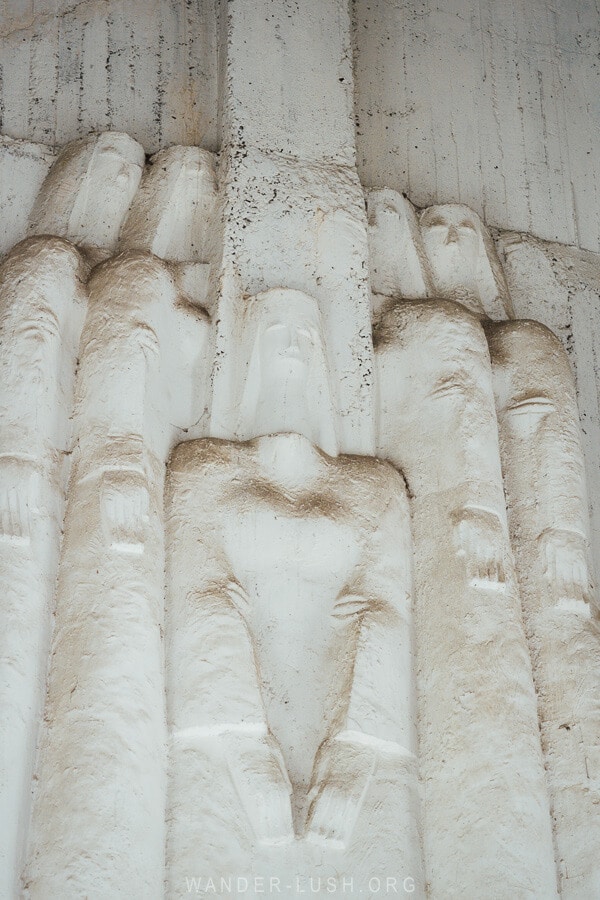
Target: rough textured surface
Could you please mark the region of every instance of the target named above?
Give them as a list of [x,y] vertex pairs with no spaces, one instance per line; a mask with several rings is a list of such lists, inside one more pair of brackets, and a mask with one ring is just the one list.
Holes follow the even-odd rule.
[[595,0],[577,0],[556,4],[541,0],[506,0],[452,0],[451,4],[425,0],[354,0],[355,62],[358,167],[362,182],[371,187],[389,187],[406,193],[420,206],[450,202],[463,202],[481,214],[490,225],[531,232],[547,240],[555,240],[596,251],[600,250],[600,223],[598,193],[600,150],[596,136],[600,114],[597,89],[599,22]]
[[[172,460],[169,504],[168,633],[167,666],[172,742],[171,834],[168,848],[169,896],[183,896],[186,873],[210,871],[220,877],[241,864],[276,873],[290,882],[298,866],[339,878],[352,876],[363,885],[374,870],[410,871],[420,883],[419,819],[415,807],[416,794],[410,612],[410,528],[404,484],[395,471],[379,461],[358,457],[328,457],[300,434],[276,434],[247,443],[206,441],[181,444]],[[306,356],[291,357],[285,342],[264,353],[272,365],[291,367],[300,378]]]
[[558,336],[567,352],[574,370],[581,429],[581,437],[585,459],[591,520],[592,565],[597,577],[600,572],[600,335],[598,325],[598,311],[600,307],[600,255],[554,244],[546,244],[529,236],[508,232],[497,235],[497,243],[517,317],[539,320]]
[[[0,101],[28,138],[48,140],[47,146],[2,141],[0,162],[11,175],[5,230],[39,235],[9,253],[0,290],[0,396],[8,424],[0,482],[1,675],[7,753],[1,758],[3,891],[38,898],[214,895],[210,876],[282,876],[280,893],[303,894],[294,877],[335,880],[350,876],[354,896],[511,897],[587,899],[599,892],[600,788],[598,777],[600,646],[590,586],[586,492],[576,408],[581,409],[597,546],[600,505],[598,392],[594,372],[600,279],[597,255],[510,232],[496,234],[499,257],[475,206],[493,222],[593,246],[596,215],[593,179],[572,125],[588,102],[587,76],[549,91],[591,55],[577,18],[547,4],[459,4],[354,3],[360,169],[377,190],[364,191],[355,168],[350,18],[345,0],[230,0],[220,5],[218,64],[216,3],[96,1],[12,4]],[[396,190],[406,170],[390,141],[429,128],[407,153],[413,198],[434,204],[420,210]],[[29,830],[29,788],[48,657],[50,663]],[[404,117],[392,114],[406,98],[393,79],[400,68],[416,102]],[[37,191],[58,134],[74,136]],[[205,149],[219,115],[224,143],[219,161]],[[172,455],[165,518],[162,494],[166,460]],[[86,134],[111,122],[133,133]],[[58,566],[55,627],[51,635],[52,587]],[[362,131],[365,90],[373,102]],[[476,117],[462,98],[476,93]],[[63,549],[58,548],[67,483]],[[565,349],[577,368],[575,390]]]
[[509,520],[526,630],[529,639],[555,831],[562,898],[594,896],[600,891],[600,872],[595,861],[600,832],[598,748],[600,744],[600,614],[590,586],[588,562],[588,523],[584,469],[574,385],[565,350],[555,336],[541,325],[527,320],[490,326],[489,333]]
[[173,0],[21,0],[17,3],[6,0],[0,34],[1,69],[0,108],[2,131],[12,137],[60,145],[96,130],[122,130],[141,142],[149,153],[171,144],[198,144],[213,151],[217,146],[217,0],[194,0],[184,3]]
[[[353,166],[353,130],[349,16],[345,0],[298,2],[246,4],[237,0],[227,6],[227,53],[223,99],[226,147],[222,178],[224,186],[223,274],[218,312],[217,347],[211,429],[214,435],[227,438],[235,437],[236,398],[235,367],[236,326],[246,297],[276,287],[296,288],[319,300],[333,372],[332,380],[342,452],[373,453],[372,369],[366,227],[363,192]],[[254,52],[246,50],[248,41],[260,39],[278,61],[277,92],[273,93],[272,72],[257,66]],[[270,104],[258,118],[251,110],[258,97]],[[313,48],[326,45],[327,60],[314,55]],[[323,112],[315,116],[314,96]],[[286,125],[286,137],[282,141],[282,123]]]
[[46,714],[32,824],[30,860],[24,877],[30,897],[135,896],[141,889],[150,896],[158,897],[163,871],[166,756],[162,639],[164,551],[162,506],[164,467],[170,447],[203,410],[203,397],[192,389],[204,361],[205,314],[181,299],[166,264],[140,251],[124,254],[97,268],[91,281],[89,312],[82,336],[74,423],[75,459],[65,523]]
[[[484,883],[489,896],[557,897],[549,810],[537,724],[536,701],[508,538],[490,362],[485,336],[477,319],[461,306],[447,301],[398,302],[385,312],[375,331],[380,406],[378,452],[404,471],[412,497],[412,517],[415,546],[416,631],[419,753],[424,803],[424,853],[430,897],[475,897]],[[494,847],[494,853],[482,852],[482,846]]]
[[40,187],[54,159],[54,153],[48,145],[36,144],[29,141],[19,141],[3,136],[0,140],[0,207],[2,211],[3,226],[0,238],[0,255],[4,255],[17,242],[26,236],[28,219]]
[[0,771],[0,894],[14,896],[29,814],[33,760],[44,697],[44,684],[51,629],[51,615],[71,448],[71,421],[77,352],[87,301],[84,283],[88,267],[77,249],[61,238],[33,238],[18,244],[0,269],[0,413],[3,421],[0,442],[0,576],[3,600],[0,645],[1,738],[2,752]]

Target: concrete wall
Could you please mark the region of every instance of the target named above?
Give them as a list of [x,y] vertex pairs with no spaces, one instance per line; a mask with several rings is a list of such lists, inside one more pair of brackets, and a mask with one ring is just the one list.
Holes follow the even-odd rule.
[[27,0],[4,0],[0,23],[0,131],[8,136],[50,144],[62,144],[94,130],[127,130],[149,153],[169,144],[191,144],[214,150],[217,143],[217,0]]
[[478,211],[489,224],[533,233],[539,237],[598,251],[600,247],[599,189],[600,145],[597,139],[600,110],[598,43],[600,17],[596,0],[435,0],[354,0],[357,140],[359,174],[365,185],[403,190],[419,206],[460,200]]
[[[599,187],[600,145],[595,137],[600,119],[600,95],[597,89],[599,20],[596,0],[570,0],[555,4],[542,0],[354,0],[358,171],[365,185],[403,190],[420,206],[460,200],[475,208],[490,225],[530,232],[539,237],[600,251]],[[59,145],[94,129],[126,130],[150,152],[173,143],[197,144],[214,151],[218,145],[217,0],[4,0],[0,16],[0,132],[11,137]]]

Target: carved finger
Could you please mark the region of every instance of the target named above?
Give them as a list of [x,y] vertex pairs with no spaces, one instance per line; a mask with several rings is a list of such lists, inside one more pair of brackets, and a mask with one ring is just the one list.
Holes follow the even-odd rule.
[[10,532],[13,536],[20,537],[24,537],[24,523],[21,518],[21,512],[18,491],[16,488],[12,488],[9,492],[9,506]]
[[0,520],[2,529],[2,533],[6,536],[10,536],[10,524],[9,511],[8,496],[6,492],[1,500],[3,500],[1,510]]
[[249,612],[251,607],[250,600],[245,590],[237,582],[230,582],[227,587],[227,592],[229,597],[233,604],[240,613],[245,617]]
[[556,556],[554,548],[551,543],[546,543],[544,551],[544,575],[551,586],[555,588],[557,587],[557,577]]
[[594,587],[587,569],[587,565],[584,565],[583,570],[583,576],[581,581],[582,589],[582,595],[585,602],[589,603],[592,608],[595,604]]
[[505,583],[506,579],[505,567],[504,562],[504,555],[502,554],[497,558],[496,565],[496,575],[498,583],[503,584]]
[[25,537],[30,536],[32,516],[32,510],[28,494],[15,491],[16,496],[17,516],[17,525],[20,537]]

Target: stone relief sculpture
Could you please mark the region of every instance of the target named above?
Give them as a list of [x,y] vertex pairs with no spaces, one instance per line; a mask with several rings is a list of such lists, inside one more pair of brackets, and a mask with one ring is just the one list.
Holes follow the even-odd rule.
[[140,182],[145,159],[143,147],[126,134],[115,132],[99,133],[67,145],[56,160],[43,184],[30,217],[29,233],[57,235],[89,250],[96,250],[96,259],[106,257],[115,249],[121,225]]
[[[596,892],[598,872],[589,855],[598,817],[590,809],[585,817],[580,812],[590,796],[591,745],[598,740],[598,708],[593,698],[598,691],[597,626],[590,622],[588,602],[595,606],[588,565],[588,518],[583,459],[574,386],[566,354],[556,337],[537,322],[516,321],[502,270],[491,240],[475,213],[458,204],[425,209],[420,216],[421,232],[435,294],[461,302],[482,320],[490,351],[510,529],[536,688],[561,874],[561,896],[579,896],[578,891]],[[580,734],[576,743],[568,738],[571,727]],[[403,316],[418,315],[408,311],[413,304],[403,303]],[[580,840],[572,839],[585,820]],[[372,230],[372,240],[376,245],[380,236]],[[507,317],[513,321],[492,321]]]
[[4,261],[0,275],[0,404],[3,422],[0,450],[0,575],[4,602],[0,659],[0,688],[3,698],[2,730],[8,745],[0,774],[3,787],[0,803],[2,826],[1,868],[7,881],[6,893],[13,891],[14,861],[23,842],[29,807],[30,782],[49,641],[50,619],[72,445],[71,415],[80,335],[86,311],[87,295],[85,283],[93,260],[109,252],[141,173],[142,148],[126,135],[91,136],[66,147],[52,167],[42,187],[31,221],[32,237],[18,244]]
[[[82,892],[93,874],[106,896],[130,883],[133,896],[143,882],[150,888],[163,866],[165,748],[161,641],[163,560],[162,491],[165,462],[170,448],[184,429],[200,418],[205,404],[202,392],[208,324],[206,313],[181,297],[167,264],[146,253],[130,250],[96,268],[89,284],[89,311],[82,337],[74,430],[76,446],[59,581],[47,711],[49,725],[41,745],[40,788],[35,798],[28,877],[31,896],[62,895],[78,883]],[[73,825],[91,812],[108,844],[100,857],[95,847],[99,831]],[[93,781],[99,752],[106,758],[101,777]],[[74,695],[81,710],[78,716],[72,714]],[[120,810],[118,828],[114,826],[115,804]],[[106,657],[111,659],[111,675],[106,671]],[[86,661],[83,669],[77,660],[83,655]]]
[[407,198],[389,189],[369,191],[366,196],[369,233],[369,265],[373,315],[378,317],[381,305],[392,299],[424,299],[433,295],[432,277],[419,231],[419,223],[415,209]]
[[[60,238],[31,238],[18,245],[0,268],[0,405],[2,416],[0,443],[0,581],[3,599],[0,656],[1,729],[4,749],[1,772],[2,867],[7,879],[14,877],[12,861],[23,838],[29,809],[28,802],[38,723],[43,701],[42,685],[48,651],[51,607],[57,565],[70,447],[70,414],[79,334],[86,311],[85,277],[88,265],[75,247]],[[13,885],[7,884],[7,897]]]
[[600,876],[594,849],[600,839],[600,818],[594,787],[600,775],[597,749],[600,745],[600,682],[598,610],[588,567],[589,544],[586,487],[575,387],[567,356],[558,339],[540,323],[520,320],[488,326],[509,517],[524,613],[536,683],[541,731],[554,818],[562,898],[592,896],[600,890]]
[[[517,319],[491,237],[475,213],[458,203],[417,211],[407,198],[387,189],[368,192],[366,220],[357,178],[254,153],[222,205],[213,155],[192,146],[161,149],[144,169],[144,150],[127,135],[104,133],[67,145],[50,171],[31,216],[29,238],[13,249],[0,270],[0,576],[5,597],[0,672],[5,742],[1,807],[3,894],[14,896],[26,840],[23,896],[162,896],[166,846],[167,897],[185,895],[187,877],[199,871],[348,874],[359,878],[390,869],[410,875],[417,897],[481,896],[481,885],[499,885],[510,896],[558,896],[574,900],[600,893],[598,791],[600,734],[598,612],[589,569],[587,500],[575,387],[565,352],[555,336],[537,322]],[[48,690],[30,826],[29,789],[50,643]],[[214,341],[207,308],[228,341]],[[374,321],[374,349],[367,324],[370,291]],[[374,446],[372,401],[375,385],[378,435]],[[284,223],[273,253],[269,243],[278,220]],[[57,572],[55,626],[50,642],[52,600]],[[223,238],[219,218],[223,204],[229,229]]]
[[462,204],[448,204],[440,206],[432,206],[422,211],[419,219],[423,245],[430,268],[433,285],[432,296],[455,300],[483,318],[497,319],[514,318],[514,313],[504,274],[490,235],[477,214]]
[[199,305],[210,304],[216,273],[216,265],[220,258],[220,230],[216,221],[217,207],[217,187],[214,155],[197,147],[181,147],[175,146],[161,151],[152,158],[145,171],[141,186],[132,203],[120,235],[118,249],[123,250],[135,249],[148,251],[175,264],[173,270],[183,290]]
[[[380,807],[383,860],[420,872],[411,668],[410,533],[404,482],[390,466],[364,457],[337,456],[327,372],[316,301],[297,291],[274,289],[249,300],[244,324],[249,361],[240,417],[246,443],[209,440],[180,444],[171,460],[168,506],[167,693],[172,742],[168,856],[170,893],[181,892],[186,872],[211,866],[225,873],[232,862],[232,828],[246,855],[279,847],[270,862],[299,861],[306,854],[323,865],[360,865],[360,853],[347,856],[370,791],[393,785],[392,795]],[[389,832],[401,820],[413,822],[403,847],[389,841]],[[234,825],[238,801],[249,824]]]
[[[424,792],[424,851],[433,895],[455,894],[460,884],[470,897],[478,885],[503,883],[551,897],[556,895],[549,810],[537,726],[536,701],[509,544],[489,357],[484,331],[474,314],[450,300],[395,302],[383,314],[374,331],[380,399],[380,431],[378,455],[391,461],[405,473],[411,495],[415,567],[419,755]],[[455,846],[447,822],[458,821],[464,840],[460,857],[467,870],[452,868]],[[501,841],[504,832],[522,835],[514,844]],[[496,848],[493,854],[481,854],[479,841]],[[535,842],[537,867],[533,867],[529,850]],[[477,793],[476,806],[464,799]]]

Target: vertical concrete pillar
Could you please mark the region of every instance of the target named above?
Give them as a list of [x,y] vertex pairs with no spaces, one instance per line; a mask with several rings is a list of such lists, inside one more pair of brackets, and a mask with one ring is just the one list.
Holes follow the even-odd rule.
[[236,399],[231,347],[236,344],[238,315],[245,297],[279,286],[301,290],[317,299],[325,325],[330,357],[331,383],[336,394],[341,452],[373,453],[372,354],[367,259],[366,220],[363,193],[354,166],[354,124],[349,15],[346,0],[310,0],[303,2],[262,0],[251,4],[235,0],[222,6],[226,59],[223,114],[225,207],[224,252],[211,433],[220,437],[236,437]]

